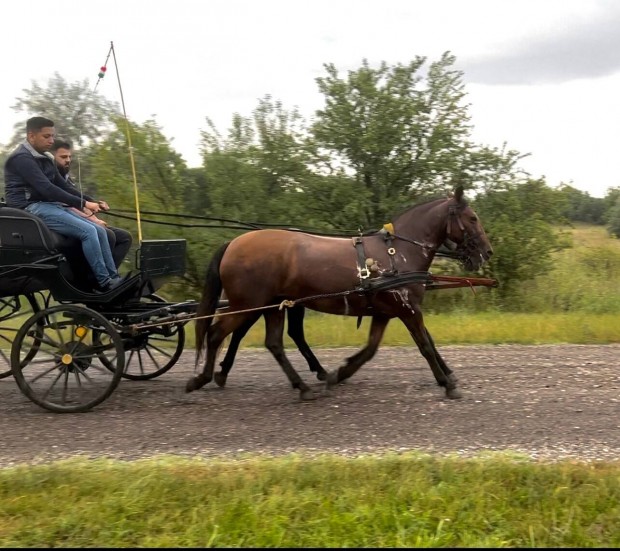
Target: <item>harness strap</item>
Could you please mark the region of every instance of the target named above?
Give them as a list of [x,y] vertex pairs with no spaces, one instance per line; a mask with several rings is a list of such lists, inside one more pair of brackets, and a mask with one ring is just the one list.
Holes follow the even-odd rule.
[[390,266],[391,268],[389,272],[385,272],[381,275],[388,276],[393,276],[398,273],[395,265],[394,258],[396,252],[393,246],[394,232],[394,228],[392,223],[386,223],[383,227],[378,233],[382,234],[387,246],[387,251],[390,262]]
[[[357,252],[358,260],[358,274],[360,281],[360,289],[363,291],[368,291],[370,287],[370,268],[367,266],[363,243],[363,239],[360,235],[352,238],[353,244]],[[367,293],[364,293],[367,301],[367,309],[372,309],[371,299]],[[362,320],[362,316],[358,316],[357,321],[357,327],[359,330]]]
[[360,235],[352,238],[353,244],[356,250],[358,258],[358,274],[360,281],[361,286],[364,288],[368,287],[368,281],[367,281],[370,277],[370,271],[366,264],[366,259],[363,244],[363,239]]

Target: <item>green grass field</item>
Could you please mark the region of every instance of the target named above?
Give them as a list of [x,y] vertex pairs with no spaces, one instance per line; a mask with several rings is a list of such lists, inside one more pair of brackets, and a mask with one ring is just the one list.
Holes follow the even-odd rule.
[[495,453],[470,459],[413,454],[345,458],[332,456],[267,458],[242,458],[235,461],[162,458],[132,462],[71,460],[50,465],[0,470],[0,545],[6,547],[465,547],[620,547],[620,463],[586,464],[566,461],[555,464],[535,463],[516,456]]

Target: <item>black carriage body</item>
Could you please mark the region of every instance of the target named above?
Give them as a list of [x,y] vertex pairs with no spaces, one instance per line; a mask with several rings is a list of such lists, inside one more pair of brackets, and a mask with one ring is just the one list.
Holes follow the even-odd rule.
[[137,272],[129,274],[126,283],[108,293],[98,293],[91,291],[96,282],[83,254],[80,241],[57,233],[49,229],[39,217],[23,210],[2,206],[0,210],[0,296],[10,296],[26,294],[41,290],[49,290],[54,299],[60,302],[80,302],[96,309],[123,304],[152,294],[164,284],[168,277],[184,274],[185,268],[186,241],[182,239],[142,241],[139,251]]

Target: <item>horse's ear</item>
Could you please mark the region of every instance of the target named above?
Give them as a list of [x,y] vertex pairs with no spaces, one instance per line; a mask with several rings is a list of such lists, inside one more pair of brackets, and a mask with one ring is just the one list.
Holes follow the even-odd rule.
[[455,188],[454,195],[456,201],[460,203],[462,201],[464,194],[464,190],[463,185],[459,185]]

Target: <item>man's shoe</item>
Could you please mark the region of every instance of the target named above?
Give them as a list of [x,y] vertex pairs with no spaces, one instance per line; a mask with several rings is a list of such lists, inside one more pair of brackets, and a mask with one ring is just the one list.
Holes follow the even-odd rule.
[[106,293],[111,291],[118,287],[123,283],[123,279],[120,277],[117,277],[110,279],[108,283],[106,285],[102,286],[102,290]]

